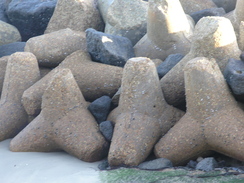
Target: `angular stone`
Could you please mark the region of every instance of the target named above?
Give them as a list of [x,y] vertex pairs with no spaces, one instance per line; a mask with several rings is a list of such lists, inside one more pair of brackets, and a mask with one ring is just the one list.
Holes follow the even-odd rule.
[[10,138],[12,138],[20,132],[27,124],[27,115],[25,110],[21,103],[21,99],[23,92],[37,81],[40,77],[40,75],[37,61],[34,55],[30,53],[20,52],[11,55],[8,60],[3,86],[0,103],[0,141]]
[[14,43],[5,44],[1,46],[0,47],[0,57],[7,56],[12,54],[16,52],[23,52],[24,50],[24,48],[26,44],[25,42],[12,42]]
[[146,34],[147,30],[147,19],[148,3],[140,0],[114,0],[109,7],[107,12],[106,19],[105,33],[126,37],[131,40],[132,44],[134,45]]
[[235,9],[236,1],[238,0],[211,0],[219,7],[223,7],[227,13]]
[[211,8],[209,9],[205,9],[195,12],[194,12],[191,14],[190,15],[194,20],[195,23],[197,23],[201,18],[209,16],[222,16],[226,14],[225,10],[222,8]]
[[199,164],[195,161],[191,160],[187,163],[187,166],[186,167],[190,168],[195,169],[197,164]]
[[109,169],[109,164],[107,159],[103,160],[98,166],[99,170],[107,170],[108,167]]
[[134,47],[136,57],[140,56],[147,57],[152,59],[157,58],[163,60],[169,55],[176,53],[186,54],[189,52],[191,43],[190,37],[193,32],[193,28],[189,22],[187,17],[184,12],[180,3],[179,0],[150,0],[149,3],[148,15],[147,26],[147,33]]
[[211,158],[205,158],[199,162],[196,166],[196,169],[199,170],[207,171],[211,171],[218,167],[218,163],[217,162],[214,158],[210,157]]
[[8,8],[6,11],[9,19],[11,23],[12,24],[17,27],[20,32],[23,41],[27,41],[29,38],[43,34],[52,15],[57,2],[57,0],[25,0],[25,2],[24,2],[17,0],[12,0],[9,4]]
[[223,74],[233,93],[239,97],[244,99],[244,61],[233,59],[229,59],[228,63],[225,69]]
[[107,96],[103,96],[99,98],[92,102],[88,107],[88,109],[95,118],[97,122],[97,123],[101,124],[100,123],[106,120],[108,115],[110,111],[111,103],[111,98]]
[[159,78],[161,78],[165,75],[184,57],[184,55],[180,54],[172,54],[170,55],[157,67],[157,71],[159,76]]
[[169,159],[175,165],[181,165],[186,163],[195,157],[197,157],[204,152],[211,150],[218,152],[239,160],[244,162],[244,125],[243,121],[244,117],[244,111],[239,106],[232,95],[217,63],[213,60],[209,60],[203,57],[199,57],[189,61],[185,68],[185,83],[186,91],[187,111],[185,115],[178,121],[176,125],[169,130],[159,141],[156,145],[154,151],[156,156]]
[[91,28],[90,28],[86,30],[86,34],[87,48],[91,56],[93,61],[95,61],[110,65],[119,66],[123,67],[128,59],[134,57],[134,52],[133,47],[131,42],[128,38],[120,36],[112,35],[97,31]]
[[194,12],[199,11],[204,9],[215,8],[217,7],[215,3],[214,4],[212,0],[180,0],[180,2],[183,8],[185,13],[188,14],[190,14]]
[[193,37],[192,42],[191,51],[160,80],[161,86],[166,100],[169,104],[177,106],[185,102],[184,74],[183,69],[188,61],[197,57],[206,57],[210,59],[215,58],[222,72],[223,72],[227,63],[229,58],[238,58],[241,53],[238,47],[234,30],[229,20],[223,17],[204,17],[197,23]]
[[57,72],[61,69],[66,68],[70,69],[76,80],[80,89],[86,100],[92,101],[102,96],[106,95],[112,97],[116,92],[120,86],[121,82],[122,74],[123,69],[119,67],[111,66],[99,63],[92,62],[90,57],[88,53],[81,50],[78,50],[70,55],[57,67],[50,72],[44,77],[24,92],[22,99],[23,104],[28,114],[36,116],[40,112],[41,106],[41,99],[44,92],[50,83],[52,78],[55,74]]
[[97,7],[97,0],[58,0],[55,10],[52,17],[51,18],[45,31],[45,33],[48,33],[60,30],[61,29],[69,28],[75,31],[84,31],[89,28],[93,28],[101,32],[104,28],[104,24],[101,16]]
[[0,20],[0,46],[6,44],[15,42],[20,41],[21,41],[21,37],[19,32],[17,28],[12,25],[7,23]]
[[34,37],[30,39],[26,42],[25,51],[33,53],[37,58],[40,66],[49,67],[54,67],[58,65],[60,63],[69,55],[74,52],[78,50],[81,50],[86,51],[86,42],[85,33],[83,32],[74,31],[68,28],[39,36]]
[[113,123],[110,121],[105,121],[99,124],[99,128],[101,132],[105,138],[108,142],[112,142],[111,141],[113,134],[113,128],[114,130]]
[[148,170],[157,170],[166,168],[173,167],[173,165],[171,161],[167,159],[163,158],[159,158],[157,159],[141,163],[138,167],[139,169]]
[[107,154],[108,148],[108,144],[99,131],[96,121],[86,108],[87,106],[86,102],[70,70],[68,69],[61,69],[54,77],[49,87],[45,91],[43,95],[42,106],[42,110],[40,114],[23,130],[15,137],[11,140],[10,147],[10,151],[23,151],[21,152],[32,151],[48,152],[50,151],[63,150],[76,157],[82,160],[91,162],[101,160]]
[[155,65],[149,58],[136,57],[129,60],[125,66],[123,74],[120,99],[118,108],[120,113],[115,120],[115,127],[109,153],[108,159],[110,166],[119,166],[123,165],[128,166],[136,166],[145,160],[150,153],[154,145],[160,137],[164,134],[180,119],[184,112],[170,106],[165,102],[159,83],[159,81]]

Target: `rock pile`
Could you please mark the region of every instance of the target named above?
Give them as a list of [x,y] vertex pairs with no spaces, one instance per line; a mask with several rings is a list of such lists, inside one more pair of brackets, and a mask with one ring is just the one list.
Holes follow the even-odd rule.
[[[39,151],[43,152],[64,150],[82,160],[91,162],[108,158],[101,167],[136,166],[142,169],[153,169],[184,165],[207,171],[217,167],[221,164],[210,158],[198,163],[192,160],[215,151],[240,161],[244,161],[244,112],[242,107],[244,99],[243,74],[243,52],[244,39],[242,38],[244,25],[243,0],[228,0],[224,1],[210,0],[198,1],[180,0],[151,0],[147,1],[137,0],[61,0],[37,1],[29,0],[31,4],[13,0],[5,0],[6,11],[0,11],[1,22],[0,41],[1,46],[0,59],[0,87],[1,91],[0,110],[0,141],[11,137],[10,151]],[[141,164],[153,153],[158,159]],[[34,29],[40,25],[39,32]]]

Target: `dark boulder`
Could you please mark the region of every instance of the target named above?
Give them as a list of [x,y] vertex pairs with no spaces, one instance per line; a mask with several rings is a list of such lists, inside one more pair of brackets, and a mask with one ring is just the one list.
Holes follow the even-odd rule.
[[[244,98],[244,61],[240,60],[233,59],[229,59],[228,63],[225,68],[224,72],[224,76],[233,93],[238,99],[243,100]],[[241,57],[242,59],[242,56]]]
[[157,67],[157,71],[159,76],[159,78],[161,78],[165,75],[184,57],[184,55],[180,54],[172,54],[170,55],[166,58],[164,62],[163,62]]
[[134,52],[133,47],[131,42],[128,38],[120,36],[107,34],[95,30],[95,29],[90,28],[86,30],[87,48],[91,56],[93,61],[95,61],[110,65],[118,66],[123,67],[128,59],[132,57],[134,57]]
[[57,0],[28,0],[22,1],[16,0],[12,0],[9,5],[6,11],[6,12],[11,23],[12,24],[18,29],[22,37],[22,41],[27,41],[29,38],[43,34],[52,15],[57,2]]
[[196,23],[202,18],[208,16],[222,16],[226,14],[225,10],[222,8],[212,8],[208,9],[205,9],[195,12],[189,15],[193,18],[193,19],[195,22]]
[[104,121],[105,121],[110,111],[111,102],[111,98],[108,96],[103,96],[99,98],[92,102],[88,107],[88,109],[92,114],[95,118],[96,120],[99,124]]

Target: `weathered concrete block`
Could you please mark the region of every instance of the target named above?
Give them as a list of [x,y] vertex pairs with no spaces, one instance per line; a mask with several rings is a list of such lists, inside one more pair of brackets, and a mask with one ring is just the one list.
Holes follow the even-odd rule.
[[0,103],[0,141],[4,140],[8,138],[12,138],[20,132],[28,123],[27,118],[28,116],[21,102],[21,98],[24,91],[32,85],[38,80],[39,80],[40,76],[38,65],[36,58],[33,54],[29,53],[22,52],[18,52],[11,55],[8,60],[3,86]]
[[230,21],[223,17],[204,17],[197,23],[194,34],[192,40],[191,51],[176,65],[160,80],[161,86],[166,100],[169,104],[177,106],[185,102],[184,74],[183,69],[188,61],[197,57],[206,57],[210,59],[215,58],[222,72],[227,64],[229,58],[238,58],[241,52],[238,47],[235,33]]
[[61,69],[54,77],[49,87],[45,91],[43,95],[42,106],[42,110],[40,114],[23,130],[10,142],[10,151],[38,151],[45,152],[54,151],[62,149],[82,160],[90,162],[101,160],[107,154],[108,148],[108,144],[99,131],[96,121],[87,109],[87,104],[70,70],[68,69]]
[[1,57],[0,60],[0,92],[2,92],[2,91],[4,80],[6,70],[7,64],[9,57],[10,56],[3,56],[5,57]]
[[86,51],[86,40],[85,33],[83,32],[74,31],[68,28],[64,29],[47,34],[46,34],[39,36],[34,37],[30,39],[26,42],[25,51],[33,53],[37,58],[40,66],[49,67],[54,67],[58,65],[60,63],[69,55],[74,52],[78,50],[81,50]]
[[107,15],[109,6],[113,3],[114,0],[98,0],[98,8],[100,13],[102,17],[104,22],[106,23],[107,19]]
[[21,41],[21,36],[17,28],[12,25],[7,23],[0,20],[0,45],[2,45],[15,42],[20,41]]
[[199,11],[204,9],[215,8],[217,7],[215,3],[214,4],[212,0],[180,0],[180,2],[186,14],[190,14],[194,12]]
[[244,11],[242,7],[244,6],[244,1],[242,0],[237,0],[236,3],[235,9],[224,16],[229,19],[230,19],[231,22],[238,37],[238,35],[240,30],[239,29],[241,21],[244,21]]
[[58,0],[57,4],[54,11],[53,15],[51,18],[45,31],[45,33],[48,33],[60,30],[61,29],[69,28],[75,31],[84,31],[89,28],[93,28],[99,31],[103,31],[104,27],[104,23],[97,7],[97,0],[78,0],[80,1],[74,0]]
[[150,153],[154,145],[160,137],[162,135],[166,133],[180,118],[185,113],[168,105],[165,101],[160,87],[155,65],[150,59],[140,57],[130,59],[125,66],[123,74],[120,99],[118,108],[121,114],[115,119],[115,127],[109,153],[108,159],[110,166],[119,166],[123,165],[128,166],[136,166],[145,160]]
[[142,56],[143,57],[147,57],[152,59],[157,58],[163,60],[169,55],[176,53],[187,54],[190,50],[191,40],[190,38],[193,32],[193,28],[187,17],[184,12],[180,3],[179,0],[150,0],[149,3],[148,15],[147,26],[147,33],[134,47],[136,57]]
[[28,89],[24,93],[22,98],[23,104],[28,114],[36,116],[40,112],[41,106],[41,99],[43,94],[45,90],[49,85],[53,77],[60,69],[67,68],[71,70],[77,82],[79,87],[83,94],[86,100],[92,101],[102,96],[106,95],[112,97],[116,92],[120,86],[121,82],[122,74],[123,69],[119,67],[111,66],[91,61],[91,59],[88,53],[81,50],[78,50],[72,54],[67,57],[59,66],[54,69]]
[[241,109],[231,93],[218,65],[213,59],[211,61],[204,57],[198,57],[188,62],[184,70],[186,92],[187,110],[186,114],[179,120],[175,126],[168,131],[159,141],[156,145],[154,151],[156,156],[170,159],[174,165],[181,165],[209,150],[213,150],[239,160],[244,161],[244,153],[243,155],[244,148],[243,144],[244,128],[243,122],[244,116],[244,111]]
[[131,40],[132,44],[134,45],[146,34],[147,30],[147,19],[148,3],[140,0],[114,0],[109,7],[107,11],[108,11],[106,15],[106,20],[105,33],[126,37]]

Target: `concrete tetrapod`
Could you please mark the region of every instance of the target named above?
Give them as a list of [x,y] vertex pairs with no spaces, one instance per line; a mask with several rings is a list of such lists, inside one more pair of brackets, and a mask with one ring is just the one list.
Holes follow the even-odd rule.
[[8,57],[8,61],[6,69],[1,97],[0,104],[0,141],[13,137],[19,133],[28,123],[28,116],[21,102],[21,98],[24,91],[40,79],[40,74],[37,60],[35,56],[31,53],[23,52],[17,52]]
[[60,63],[69,55],[74,52],[78,50],[82,50],[86,51],[87,50],[86,45],[86,39],[85,34],[84,32],[74,31],[68,28],[42,35],[31,38],[26,42],[25,51],[25,52],[29,52],[33,53],[36,57],[40,66],[52,68],[57,66]]
[[242,0],[237,0],[236,5],[234,10],[227,14],[226,15],[225,17],[229,19],[230,19],[231,22],[233,26],[238,39],[238,43],[241,50],[244,50],[244,37],[243,39],[244,32],[243,27],[244,29],[244,11],[243,7],[244,5],[244,1]]
[[239,32],[239,28],[241,21],[244,21],[244,9],[243,11],[244,1],[242,0],[237,0],[236,5],[234,10],[227,14],[226,15],[225,17],[229,19],[231,20],[229,21],[231,21],[234,28],[238,36]]
[[148,15],[147,26],[147,34],[134,46],[135,54],[138,58],[139,56],[148,57],[152,59],[157,58],[163,60],[169,55],[176,53],[186,54],[190,51],[190,47],[191,43],[190,38],[193,32],[193,26],[190,24],[188,19],[183,10],[179,0],[150,0],[149,3]]
[[148,2],[143,1],[139,0],[114,0],[111,4],[107,10],[106,19],[105,33],[110,34],[126,37],[131,40],[132,44],[134,45],[146,34],[147,24],[147,18]]
[[169,130],[160,140],[156,145],[154,151],[157,157],[161,157],[169,159],[173,162],[174,165],[180,165],[186,163],[191,159],[209,150],[213,150],[239,160],[244,161],[244,111],[240,108],[232,95],[222,74],[216,62],[203,57],[192,59],[185,67],[185,84],[186,90],[187,112],[174,127]]
[[196,25],[194,34],[192,39],[192,43],[190,52],[177,64],[160,80],[161,85],[166,101],[170,104],[175,106],[179,106],[185,102],[184,72],[183,70],[187,62],[197,57],[206,57],[210,59],[212,58],[216,59],[221,71],[223,72],[228,62],[228,58],[234,58],[238,59],[241,53],[238,46],[235,33],[230,21],[223,17],[204,17]]
[[108,151],[108,144],[102,135],[99,131],[97,124],[94,118],[87,109],[87,104],[70,70],[68,69],[63,69],[55,75],[49,87],[44,91],[42,102],[42,110],[40,114],[25,128],[16,136],[12,140],[10,144],[10,151],[38,151],[45,152],[54,151],[62,149],[71,154],[84,161],[96,161],[100,160],[106,156]]
[[69,28],[75,31],[84,31],[88,28],[93,28],[97,30],[98,31],[102,31],[104,28],[104,24],[101,16],[97,7],[97,0],[58,0],[54,11],[45,31],[45,33],[48,33],[60,30],[61,29]]
[[118,108],[121,113],[115,120],[115,126],[111,145],[110,147],[108,159],[110,166],[136,166],[146,159],[150,153],[158,139],[170,129],[184,114],[184,112],[169,105],[165,101],[160,86],[155,64],[150,59],[141,57],[133,58],[128,60],[125,66],[123,74],[120,99]]
[[66,57],[66,58],[61,64],[46,75],[36,83],[24,92],[22,99],[25,109],[30,116],[36,116],[40,112],[41,106],[41,102],[42,96],[45,90],[49,85],[53,77],[60,69],[67,68],[71,70],[82,93],[86,100],[92,101],[104,95],[107,95],[111,97],[114,95],[120,86],[121,82],[122,74],[123,69],[121,67],[117,67],[99,63],[92,61],[90,55],[86,52],[82,50],[78,50],[70,55]]

